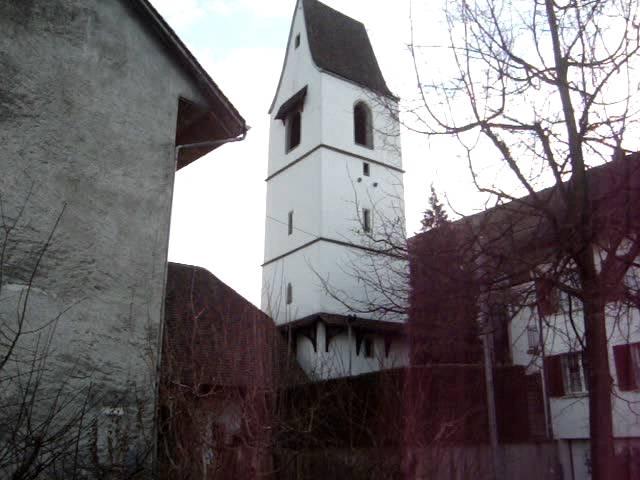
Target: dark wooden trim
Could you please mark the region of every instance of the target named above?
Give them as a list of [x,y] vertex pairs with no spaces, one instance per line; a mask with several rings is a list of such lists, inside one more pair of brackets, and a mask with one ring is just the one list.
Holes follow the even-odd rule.
[[391,349],[392,337],[389,335],[385,335],[384,338],[384,344],[385,354],[385,358],[387,358],[389,357],[390,349]]
[[267,265],[283,258],[298,251],[307,247],[321,240],[321,239],[322,238],[318,237],[298,247],[297,247],[290,251],[273,258],[269,260],[264,262],[261,266],[263,267]]
[[275,172],[271,175],[266,178],[265,181],[268,181],[274,177],[281,173],[285,170],[291,167],[304,159],[313,153],[321,147],[321,145],[318,145],[304,154],[298,158]]
[[339,245],[347,247],[354,248],[376,254],[394,256],[394,255],[377,250],[367,247],[347,242],[332,239],[324,237],[318,237],[298,247],[297,247],[290,251],[273,258],[264,262],[261,266],[263,267],[267,265],[305,248],[317,242],[322,241]]
[[323,312],[318,312],[277,326],[282,331],[294,330],[308,325],[315,322],[319,319],[326,325],[331,326],[352,327],[352,329],[359,329],[372,334],[388,335],[394,338],[404,336],[403,330],[406,325],[406,322],[401,322],[378,320],[371,318],[361,318],[354,315],[348,315],[334,314]]
[[315,352],[317,352],[317,330],[318,324],[322,322],[322,318],[316,317],[313,322],[295,329],[287,324],[281,325],[277,328],[282,332],[285,332],[290,349],[293,353],[297,353],[297,341],[299,336],[302,336],[308,339],[311,343]]
[[319,241],[320,240],[339,245],[358,249],[366,251],[371,253],[383,255],[394,256],[398,258],[402,258],[399,256],[388,253],[386,253],[376,249],[351,243],[327,238],[323,237],[319,237]]
[[368,157],[344,150],[324,144],[319,144],[298,158],[286,165],[267,177],[264,181],[268,181],[299,162],[313,153],[318,149],[323,148],[342,154],[363,160],[395,171],[404,174],[405,172],[403,169],[372,159]]
[[329,325],[325,323],[325,352],[329,352],[329,346],[332,340],[337,336],[345,332],[348,332],[348,326],[344,325]]
[[354,328],[353,330],[355,335],[356,351],[356,356],[359,356],[363,340],[364,340],[365,334],[361,329]]
[[317,354],[317,332],[318,320],[312,324],[306,327],[299,329],[298,333],[307,338],[312,344],[314,350]]
[[306,85],[291,97],[282,104],[277,113],[275,117],[276,120],[281,120],[284,122],[285,118],[292,112],[297,109],[301,111],[305,101],[308,89],[308,85]]

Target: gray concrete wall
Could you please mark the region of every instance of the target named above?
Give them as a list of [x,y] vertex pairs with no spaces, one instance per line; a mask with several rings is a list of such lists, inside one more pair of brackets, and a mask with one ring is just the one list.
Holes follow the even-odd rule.
[[[124,0],[6,0],[0,2],[0,248],[1,269],[0,322],[4,333],[16,331],[26,299],[25,325],[12,359],[0,373],[1,390],[9,391],[8,364],[24,372],[28,364],[19,367],[13,359],[29,359],[51,339],[48,356],[37,358],[44,374],[43,389],[54,393],[64,382],[66,391],[76,391],[92,383],[91,404],[95,413],[116,405],[129,414],[143,407],[148,428],[151,414],[162,310],[174,169],[174,145],[178,96],[201,102],[196,86]],[[6,354],[11,342],[0,341],[0,354]],[[109,423],[121,413],[108,409]],[[52,233],[51,241],[41,256],[42,248]]]
[[[347,478],[355,480],[386,480],[390,478],[403,478],[437,480],[492,480],[496,478],[493,472],[490,448],[486,445],[477,445],[435,446],[402,451],[395,449],[354,449],[349,451],[329,448],[297,452],[278,451],[278,456],[283,469],[279,478],[287,479],[310,478]],[[501,451],[503,466],[503,475],[497,478],[524,480],[555,480],[563,478],[555,443],[527,443],[501,445]]]

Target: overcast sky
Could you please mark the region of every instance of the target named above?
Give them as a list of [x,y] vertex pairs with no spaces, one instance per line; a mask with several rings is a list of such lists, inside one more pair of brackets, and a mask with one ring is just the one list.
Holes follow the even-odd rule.
[[[223,146],[177,173],[174,196],[169,253],[170,261],[199,265],[209,270],[253,303],[259,305],[263,256],[269,118],[267,112],[274,94],[282,65],[295,0],[152,0],[156,7],[252,127],[245,141]],[[429,185],[433,182],[439,191],[446,192],[455,207],[468,212],[472,208],[469,194],[471,189],[463,162],[456,157],[446,143],[435,144],[420,136],[404,130],[402,138],[407,227],[409,235],[417,231],[422,212],[426,207]],[[406,45],[409,41],[409,22],[408,1],[342,0],[325,0],[326,4],[364,23],[386,80],[392,91],[404,99],[414,97],[416,80]],[[433,14],[420,21],[420,30],[436,36],[443,31],[437,7],[433,6]],[[434,53],[433,65],[426,67],[437,69],[442,67]]]

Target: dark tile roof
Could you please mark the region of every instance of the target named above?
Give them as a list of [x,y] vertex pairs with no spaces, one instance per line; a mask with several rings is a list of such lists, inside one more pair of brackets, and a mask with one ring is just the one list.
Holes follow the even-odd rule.
[[307,94],[308,86],[306,85],[301,89],[288,100],[283,103],[276,114],[275,119],[284,120],[287,115],[293,110],[297,108],[304,103]]
[[303,0],[305,19],[309,44],[313,60],[319,68],[328,71],[387,97],[396,98],[387,87],[376,58],[365,28],[363,24],[315,0]]
[[162,377],[166,383],[188,386],[197,391],[198,386],[255,388],[261,390],[301,381],[303,375],[271,319],[236,292],[205,269],[188,265],[169,263],[168,267],[165,306],[165,323],[163,344]]
[[280,330],[285,331],[289,329],[293,329],[310,326],[320,321],[329,326],[345,326],[349,325],[355,328],[368,331],[372,333],[402,335],[405,324],[401,322],[397,322],[380,320],[374,320],[343,315],[320,312],[296,320],[279,326]]
[[[520,266],[529,271],[532,266],[543,263],[553,256],[562,235],[567,233],[559,227],[567,228],[571,221],[567,217],[568,208],[558,186],[554,186],[536,192],[540,207],[536,203],[531,195],[526,196],[463,218],[443,227],[418,234],[409,239],[409,248],[418,256],[441,243],[447,243],[450,248],[467,248],[470,252],[476,242],[482,246],[483,254],[497,257],[502,254],[519,260],[522,265],[511,265],[508,271],[514,275]],[[586,173],[588,185],[588,204],[591,211],[594,231],[600,236],[626,234],[632,232],[640,232],[640,217],[637,207],[640,203],[640,152],[621,156],[604,164],[589,168]],[[552,226],[551,217],[558,223],[557,227]],[[562,188],[569,188],[569,182],[564,182]],[[514,249],[519,255],[513,255]],[[455,245],[451,238],[456,238]]]
[[[531,271],[539,265],[556,261],[566,256],[566,248],[559,248],[567,239],[572,223],[567,214],[568,208],[556,186],[541,191],[536,194],[545,210],[535,207],[531,196],[521,198],[416,235],[408,241],[410,269],[410,306],[407,333],[412,343],[411,354],[413,363],[442,362],[452,363],[477,362],[482,353],[478,335],[478,297],[482,284],[491,290],[497,302],[510,302],[509,286],[532,281]],[[640,235],[640,153],[634,153],[587,170],[588,201],[593,223],[593,235],[600,245],[607,245],[607,241]],[[558,224],[557,228],[553,226],[552,219]],[[523,302],[530,301],[525,294]]]

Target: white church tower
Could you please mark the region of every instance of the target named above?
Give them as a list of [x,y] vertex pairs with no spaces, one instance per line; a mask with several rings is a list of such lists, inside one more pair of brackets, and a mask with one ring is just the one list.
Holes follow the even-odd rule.
[[397,110],[397,101],[386,85],[363,24],[344,15],[315,0],[298,0],[292,22],[284,63],[276,93],[269,112],[271,117],[268,173],[262,309],[271,316],[288,337],[301,365],[310,375],[323,378],[357,374],[407,364],[407,348],[403,333],[403,317],[382,314],[369,306],[384,301],[369,282],[373,275],[393,288],[405,278],[406,264],[393,258],[371,254],[375,239],[386,237],[382,232],[393,224],[404,227],[402,168],[398,122],[391,113]]

